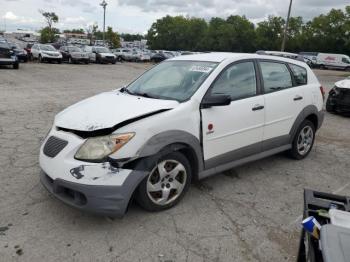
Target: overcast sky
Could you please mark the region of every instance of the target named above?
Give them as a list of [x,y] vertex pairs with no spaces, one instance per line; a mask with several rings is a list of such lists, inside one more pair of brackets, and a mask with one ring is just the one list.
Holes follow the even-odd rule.
[[[106,16],[106,25],[111,25],[117,32],[140,33],[145,33],[156,19],[164,16],[168,14],[173,15],[186,15],[200,17],[207,19],[214,16],[225,17],[232,14],[245,15],[254,22],[258,22],[270,15],[277,15],[286,16],[289,0],[173,0],[106,0],[108,4]],[[99,4],[103,0],[0,0],[0,30],[4,29],[6,24],[7,30],[14,30],[18,28],[25,29],[39,29],[44,26],[44,22],[38,10],[53,11],[59,16],[60,20],[57,27],[61,29],[72,28],[85,28],[90,24],[96,22],[102,28],[103,11]],[[317,15],[328,12],[331,8],[344,8],[347,4],[350,5],[349,0],[294,0],[292,12],[292,16],[302,16],[304,20],[308,20]]]

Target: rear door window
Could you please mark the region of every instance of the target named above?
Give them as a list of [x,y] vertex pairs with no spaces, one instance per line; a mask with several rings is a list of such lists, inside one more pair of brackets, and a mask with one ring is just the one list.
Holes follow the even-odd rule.
[[287,66],[283,63],[262,61],[260,64],[263,81],[264,85],[264,89],[265,93],[270,93],[290,88],[293,86],[292,78],[289,70]]
[[292,72],[297,86],[303,85],[307,85],[307,70],[303,67],[292,64],[289,64],[290,68]]

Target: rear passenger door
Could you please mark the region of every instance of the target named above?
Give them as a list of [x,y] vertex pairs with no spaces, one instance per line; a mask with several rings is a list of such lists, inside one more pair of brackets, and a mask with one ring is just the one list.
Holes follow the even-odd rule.
[[288,144],[290,139],[289,134],[294,123],[297,117],[301,112],[305,106],[304,93],[303,87],[296,84],[292,71],[287,63],[270,60],[259,60],[259,64],[261,75],[261,79],[264,92],[265,104],[265,123],[263,135],[263,151],[265,151],[280,146]]

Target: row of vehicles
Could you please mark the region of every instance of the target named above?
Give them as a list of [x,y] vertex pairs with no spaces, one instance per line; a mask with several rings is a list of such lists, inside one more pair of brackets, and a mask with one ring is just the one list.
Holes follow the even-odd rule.
[[28,44],[26,48],[20,48],[18,44],[13,44],[15,49],[18,50],[18,59],[26,62],[29,60],[37,60],[41,62],[55,62],[60,63],[64,62],[73,63],[110,63],[114,64],[117,62],[127,61],[134,62],[149,62],[151,61],[157,63],[176,56],[181,55],[181,53],[177,52],[159,50],[157,51],[121,48],[111,50],[103,46],[83,46],[72,45],[56,46],[49,44],[38,44]]
[[270,55],[283,57],[303,61],[308,64],[311,68],[332,69],[350,71],[350,58],[348,55],[342,54],[320,53],[316,52],[300,52],[299,54],[286,52],[272,51],[263,51],[261,50],[256,53],[263,55]]

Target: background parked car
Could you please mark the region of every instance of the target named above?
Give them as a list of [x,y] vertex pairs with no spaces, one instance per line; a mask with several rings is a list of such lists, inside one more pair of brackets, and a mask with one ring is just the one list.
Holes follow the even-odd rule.
[[16,43],[9,43],[10,46],[12,50],[13,50],[19,61],[27,62],[28,60],[28,56],[27,52],[24,48],[20,47],[20,45]]
[[159,63],[169,58],[163,53],[158,53],[154,54],[151,58],[151,61],[155,63]]
[[118,61],[135,61],[136,59],[135,55],[134,55],[132,50],[124,48],[125,49],[117,49],[113,52],[116,56]]
[[41,62],[47,61],[50,62],[57,61],[55,62],[61,63],[62,61],[62,56],[60,52],[55,49],[52,45],[46,44],[34,44],[31,49],[31,51],[33,59],[38,59],[40,63]]
[[0,65],[12,65],[14,69],[18,69],[19,68],[19,64],[17,56],[16,56],[14,51],[13,51],[8,43],[4,40],[1,40],[0,38]]
[[346,79],[338,82],[336,82],[334,87],[329,93],[329,94],[326,105],[326,109],[328,112],[335,113],[345,114],[350,115],[350,76]]
[[81,62],[87,64],[90,62],[89,55],[89,54],[83,51],[83,50],[78,47],[74,46],[62,46],[60,49],[60,53],[61,51],[63,61],[67,61],[69,63],[77,63]]
[[151,57],[150,56],[147,52],[139,51],[134,51],[133,54],[134,58],[135,56],[135,61],[138,62],[146,62],[150,61]]
[[26,49],[27,55],[29,60],[33,60],[32,59],[31,49],[34,44],[32,43],[28,43],[24,49],[25,51]]
[[97,63],[110,63],[115,64],[117,60],[117,58],[108,48],[101,46],[85,46],[83,49],[83,51],[87,52],[91,61],[93,61]]

